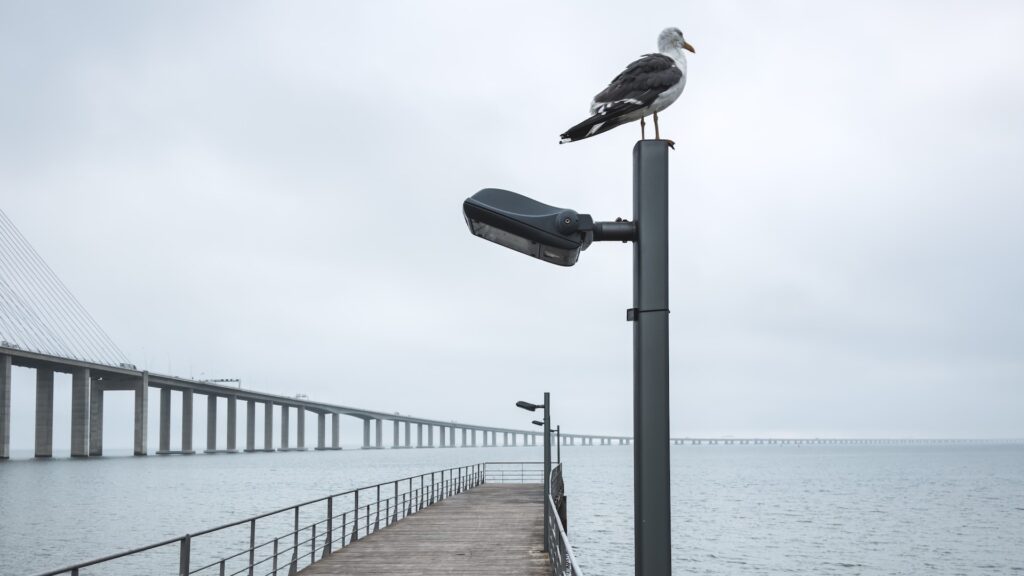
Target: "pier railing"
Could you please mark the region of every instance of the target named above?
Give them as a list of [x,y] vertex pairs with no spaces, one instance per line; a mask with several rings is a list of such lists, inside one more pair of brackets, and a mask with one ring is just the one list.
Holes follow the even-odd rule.
[[[516,483],[543,484],[544,462],[489,462],[427,473],[334,494],[212,528],[40,574],[46,576],[126,573],[135,574],[164,572],[156,565],[177,564],[178,576],[268,576],[291,575],[342,548],[425,508],[471,488],[486,483]],[[559,463],[551,471],[550,513],[544,520],[548,525],[548,546],[553,576],[582,576],[567,537],[566,499],[561,468]],[[222,556],[224,550],[237,550],[233,554]]]
[[[139,558],[143,553],[153,552],[166,561],[176,553],[179,576],[273,576],[291,574],[372,533],[420,510],[483,483],[488,464],[475,465],[446,469],[342,492],[194,533],[43,573],[38,576],[105,574],[123,570],[133,573],[153,573],[153,557]],[[234,555],[220,556],[202,552],[212,547],[221,551],[231,548],[242,540]],[[500,465],[491,469],[496,475]],[[521,471],[522,479],[529,472]]]
[[484,483],[531,483],[542,484],[544,479],[544,462],[486,462],[484,466]]
[[567,514],[566,497],[562,474],[562,466],[559,462],[553,466],[550,478],[549,513],[545,519],[548,526],[548,540],[547,545],[553,576],[584,576],[577,563],[567,535]]

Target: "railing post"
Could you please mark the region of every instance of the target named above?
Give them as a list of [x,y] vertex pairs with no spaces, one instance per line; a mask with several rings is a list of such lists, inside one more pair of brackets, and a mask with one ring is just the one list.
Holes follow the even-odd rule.
[[311,548],[310,555],[310,565],[314,564],[316,560],[315,558],[316,542],[316,524],[312,524],[312,529]]
[[333,496],[328,498],[327,513],[327,534],[324,553],[323,557],[326,557],[331,551],[333,539]]
[[347,528],[347,512],[343,512],[342,517],[342,528],[341,547],[344,548],[346,544]]
[[399,505],[398,496],[398,481],[396,480],[393,485],[394,487],[394,508],[392,524],[393,523],[398,521],[398,509]]
[[298,547],[299,531],[299,508],[297,505],[294,509],[294,521],[293,544],[293,557],[297,556]]
[[273,554],[272,563],[273,575],[277,576],[278,568],[279,544],[279,539],[275,537],[273,544]]
[[374,532],[379,531],[380,509],[380,483],[376,487],[376,507],[374,528]]
[[181,540],[179,554],[179,574],[182,576],[188,576],[190,569],[190,557],[191,535],[185,535]]
[[255,554],[255,538],[256,528],[255,524],[256,520],[252,519],[250,522],[250,535],[249,558],[248,576],[253,576],[254,572]]
[[353,529],[351,541],[353,542],[358,540],[359,526],[359,489],[356,489],[354,495],[354,516]]

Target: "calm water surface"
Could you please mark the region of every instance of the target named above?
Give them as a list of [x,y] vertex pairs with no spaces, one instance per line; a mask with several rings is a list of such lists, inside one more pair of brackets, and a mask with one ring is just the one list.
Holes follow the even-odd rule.
[[[929,447],[723,446],[672,446],[674,573],[731,574],[1024,574],[1024,446]],[[169,538],[332,493],[437,469],[486,461],[540,459],[540,447],[274,453],[37,461],[29,459],[0,462],[0,574],[29,574]],[[632,494],[631,447],[566,447],[562,450],[569,501],[569,534],[587,575],[632,575]],[[127,563],[91,574],[174,574],[174,561],[140,565]]]

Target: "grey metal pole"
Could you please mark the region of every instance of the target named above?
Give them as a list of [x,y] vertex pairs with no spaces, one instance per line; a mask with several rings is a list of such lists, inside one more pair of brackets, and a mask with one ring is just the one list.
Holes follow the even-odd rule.
[[668,209],[668,142],[663,140],[642,140],[635,145],[633,152],[634,174],[634,218],[637,228],[637,237],[634,246],[634,307],[629,317],[634,323],[634,489],[635,574],[639,576],[669,576],[671,572],[669,433],[669,410]]
[[544,429],[545,433],[544,444],[544,507],[545,511],[544,526],[544,545],[543,550],[548,552],[549,524],[548,520],[552,512],[550,509],[550,485],[551,463],[551,444],[550,440],[551,436],[550,417],[550,393],[544,392]]
[[561,463],[560,450],[562,442],[560,436],[560,424],[556,428],[556,435],[557,457],[557,461],[559,464]]

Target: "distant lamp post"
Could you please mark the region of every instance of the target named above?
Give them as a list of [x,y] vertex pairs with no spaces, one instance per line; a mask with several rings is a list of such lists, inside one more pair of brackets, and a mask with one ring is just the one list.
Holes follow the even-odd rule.
[[556,428],[555,434],[556,438],[555,439],[557,454],[557,461],[559,464],[561,463],[560,452],[561,443],[560,438],[560,424]]
[[642,576],[667,576],[671,574],[671,541],[669,443],[668,202],[668,140],[640,140],[633,148],[633,221],[594,222],[591,216],[571,210],[553,207],[509,191],[491,188],[482,190],[465,200],[463,210],[466,223],[474,235],[553,264],[572,267],[593,241],[632,241],[634,257],[633,273],[634,301],[626,320],[634,322],[634,524],[635,574]]
[[[547,441],[554,441],[556,448],[557,453],[556,460],[559,464],[561,463],[560,454],[560,425],[553,430],[548,430],[547,434],[551,436]],[[538,426],[542,426],[545,424],[541,421],[534,420],[532,423]]]
[[543,421],[533,421],[533,424],[541,425],[544,429],[544,507],[545,511],[544,522],[544,552],[548,551],[549,526],[548,520],[552,511],[550,508],[550,476],[551,472],[550,427],[550,394],[545,391],[543,404],[535,404],[523,401],[518,401],[515,406],[532,412],[541,409],[545,412]]

